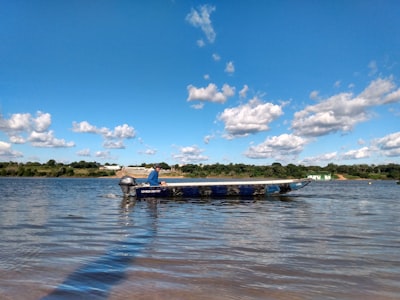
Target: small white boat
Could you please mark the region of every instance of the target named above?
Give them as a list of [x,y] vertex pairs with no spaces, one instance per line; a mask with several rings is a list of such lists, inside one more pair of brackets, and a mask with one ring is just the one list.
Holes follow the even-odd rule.
[[137,198],[154,198],[185,197],[207,197],[211,198],[232,197],[257,197],[276,194],[284,194],[304,187],[309,184],[312,180],[307,178],[305,179],[288,179],[266,180],[255,180],[249,181],[245,180],[237,181],[214,181],[174,182],[169,183],[166,185],[151,186],[146,183],[137,183],[135,178],[130,176],[125,176],[120,179],[119,184],[123,192],[124,196],[133,196]]

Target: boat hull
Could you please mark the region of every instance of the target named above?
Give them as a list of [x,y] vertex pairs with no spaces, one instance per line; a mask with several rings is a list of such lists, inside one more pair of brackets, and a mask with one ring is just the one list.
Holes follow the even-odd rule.
[[209,182],[193,182],[171,183],[165,186],[154,186],[135,184],[128,187],[120,185],[125,196],[134,196],[137,198],[183,198],[187,197],[192,198],[210,198],[233,197],[263,197],[267,195],[284,194],[302,188],[312,181],[308,179],[296,179],[292,180],[280,180],[258,181],[247,181]]

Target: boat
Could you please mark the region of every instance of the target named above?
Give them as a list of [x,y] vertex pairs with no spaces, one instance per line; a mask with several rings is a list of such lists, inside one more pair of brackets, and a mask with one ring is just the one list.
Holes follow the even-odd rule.
[[172,182],[165,185],[152,186],[147,183],[138,183],[134,177],[128,176],[123,176],[118,182],[125,197],[132,196],[138,199],[151,198],[177,198],[191,197],[210,198],[233,197],[260,197],[268,195],[279,195],[300,189],[308,185],[313,180],[308,178],[302,179],[288,179],[240,181],[203,181],[181,182]]

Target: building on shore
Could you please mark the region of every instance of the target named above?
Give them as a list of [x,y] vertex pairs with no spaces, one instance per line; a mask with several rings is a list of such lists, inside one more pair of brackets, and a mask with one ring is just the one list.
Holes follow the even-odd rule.
[[322,171],[318,172],[313,172],[308,174],[307,177],[308,178],[315,180],[322,181],[327,181],[332,180],[332,176],[330,172],[325,171]]
[[102,166],[98,169],[103,170],[110,170],[117,171],[121,170],[122,167],[118,165],[104,165],[106,166]]

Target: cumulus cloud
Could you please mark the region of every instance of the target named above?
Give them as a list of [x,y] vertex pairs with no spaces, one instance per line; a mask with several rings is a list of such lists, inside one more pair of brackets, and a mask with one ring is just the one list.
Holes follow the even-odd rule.
[[111,135],[114,138],[120,138],[122,139],[127,138],[127,139],[135,137],[135,133],[134,128],[126,124],[122,124],[124,125],[116,126],[114,129],[114,130]]
[[263,102],[256,98],[254,98],[247,103],[236,107],[225,109],[218,117],[224,124],[225,130],[227,134],[226,137],[230,139],[237,137],[241,137],[260,132],[269,130],[269,124],[283,114],[282,106]]
[[39,110],[36,114],[36,118],[29,113],[20,113],[12,114],[9,119],[5,119],[0,115],[0,130],[5,132],[11,135],[12,133],[19,132],[29,132],[34,130],[38,132],[44,132],[50,127],[51,123],[51,115],[47,113],[44,113]]
[[73,125],[72,131],[79,133],[89,133],[101,135],[105,140],[103,144],[104,148],[117,149],[124,149],[125,147],[123,140],[126,139],[131,139],[136,136],[135,129],[129,125],[125,124],[117,126],[112,130],[106,127],[98,127],[93,125],[86,121],[80,122],[73,122],[72,127]]
[[203,140],[205,144],[209,144],[210,140],[214,139],[216,137],[213,135],[206,135],[203,139]]
[[311,98],[309,99],[316,100],[319,98],[319,91],[315,90],[311,92],[309,96]]
[[9,137],[10,142],[14,144],[22,144],[26,143],[26,139],[23,136],[19,135],[14,135]]
[[172,157],[177,161],[178,161],[183,164],[193,163],[197,163],[209,160],[208,156],[203,155],[204,150],[199,148],[196,144],[192,146],[181,147],[179,150],[179,153],[173,154]]
[[276,160],[285,160],[289,157],[295,157],[303,151],[304,147],[308,142],[307,140],[301,137],[291,134],[283,134],[279,136],[275,136],[267,138],[264,142],[258,145],[252,146],[245,152],[245,156],[252,158],[258,159],[265,158],[272,158]]
[[49,113],[45,113],[38,111],[34,117],[29,113],[20,113],[12,114],[9,119],[5,119],[0,114],[0,130],[7,134],[11,143],[22,144],[29,142],[35,147],[52,147],[56,148],[63,147],[71,147],[75,146],[75,142],[67,142],[63,139],[59,139],[54,136],[54,131],[48,129],[51,125],[51,116]]
[[144,154],[149,155],[154,155],[158,152],[156,151],[158,150],[149,148],[145,150],[144,153]]
[[87,149],[83,149],[79,151],[76,153],[78,156],[82,156],[87,157],[91,156],[90,149],[86,148]]
[[362,147],[362,148],[354,150],[351,150],[347,152],[342,155],[342,159],[347,160],[357,159],[368,158],[371,156],[371,150],[367,147]]
[[51,115],[48,113],[43,113],[39,111],[37,114],[37,117],[32,120],[32,121],[34,125],[34,130],[38,132],[43,132],[47,130],[50,127],[51,123]]
[[400,156],[400,132],[396,132],[387,135],[381,138],[374,140],[373,143],[381,151],[384,156],[395,157],[396,157]]
[[73,130],[74,132],[87,133],[99,133],[100,131],[97,127],[90,124],[86,121],[81,121],[83,122],[73,122]]
[[145,145],[146,149],[144,150],[139,150],[138,153],[140,154],[151,155],[155,155],[157,153],[157,149],[155,149],[149,146],[150,145]]
[[58,139],[54,137],[54,134],[52,130],[44,132],[39,132],[33,131],[31,132],[29,138],[28,136],[28,140],[32,145],[33,146],[38,147],[55,148],[74,147],[76,143],[72,142],[67,142],[63,139]]
[[369,120],[372,115],[367,111],[371,107],[389,103],[400,102],[400,90],[395,90],[396,87],[391,78],[385,79],[380,79],[371,82],[369,86],[359,95],[355,96],[351,93],[341,93],[321,101],[317,104],[308,106],[303,110],[296,113],[292,122],[292,128],[297,135],[309,137],[315,137],[337,132],[350,132],[356,124]]
[[233,62],[231,61],[227,63],[225,68],[225,72],[231,74],[235,72],[235,68]]
[[244,85],[242,89],[242,90],[239,91],[239,94],[240,98],[246,98],[248,90],[249,90],[249,87],[246,85]]
[[105,140],[103,144],[103,147],[107,149],[125,149],[125,146],[122,140],[116,140],[118,141],[110,140]]
[[212,43],[215,41],[216,35],[215,31],[214,31],[210,17],[212,12],[213,12],[217,9],[213,6],[207,5],[201,5],[198,10],[192,8],[190,13],[186,16],[186,21],[193,26],[202,30],[206,37],[209,42]]
[[229,84],[224,84],[221,91],[219,91],[217,86],[211,82],[207,87],[198,88],[192,85],[187,86],[188,94],[187,101],[195,101],[193,100],[206,101],[220,103],[225,103],[229,97],[232,97],[235,93],[235,88],[228,85]]
[[197,45],[201,48],[205,46],[206,45],[203,39],[200,39],[196,41]]
[[212,54],[212,57],[214,61],[219,61],[221,59],[220,55],[216,54],[218,53],[213,53],[215,54]]
[[312,157],[308,157],[304,159],[303,159],[302,163],[308,165],[318,165],[322,163],[331,162],[337,160],[338,156],[338,153],[336,152],[330,152],[332,153],[327,153]]
[[0,158],[2,159],[9,160],[21,157],[24,155],[20,152],[12,150],[11,145],[12,144],[2,141],[0,141]]
[[110,152],[108,151],[97,151],[95,154],[96,157],[104,159],[110,159],[111,157]]

